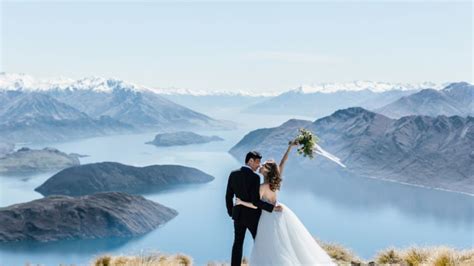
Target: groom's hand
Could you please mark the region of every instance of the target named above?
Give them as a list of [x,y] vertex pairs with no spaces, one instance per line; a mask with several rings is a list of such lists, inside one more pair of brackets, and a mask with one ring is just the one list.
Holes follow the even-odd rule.
[[280,205],[278,205],[274,207],[274,211],[281,212],[283,209],[284,208]]

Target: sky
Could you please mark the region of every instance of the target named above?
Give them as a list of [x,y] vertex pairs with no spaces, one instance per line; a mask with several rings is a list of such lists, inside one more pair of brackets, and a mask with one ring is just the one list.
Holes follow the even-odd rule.
[[108,1],[98,2],[50,1],[1,1],[0,72],[23,73],[39,78],[61,77],[76,78],[95,76],[116,78],[151,87],[209,90],[240,90],[260,92],[284,91],[305,84],[362,80],[409,83],[429,81],[439,83],[458,81],[473,82],[473,2],[427,2],[363,2],[359,1],[341,2],[276,2],[268,1],[222,2]]

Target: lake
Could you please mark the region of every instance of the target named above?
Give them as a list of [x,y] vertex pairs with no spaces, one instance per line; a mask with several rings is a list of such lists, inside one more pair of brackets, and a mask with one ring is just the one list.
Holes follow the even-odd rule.
[[[22,265],[26,263],[49,265],[67,264],[86,265],[98,254],[141,254],[153,251],[189,254],[198,265],[213,261],[229,261],[233,237],[233,225],[225,210],[224,195],[229,172],[241,166],[243,160],[232,157],[227,151],[252,129],[279,125],[290,117],[242,115],[239,119],[241,129],[233,131],[201,131],[196,133],[222,136],[226,141],[205,144],[162,148],[144,143],[153,139],[156,132],[149,133],[100,137],[61,143],[48,143],[27,145],[32,148],[53,147],[65,152],[90,155],[80,159],[82,164],[94,162],[113,161],[136,166],[144,166],[154,164],[177,164],[194,167],[214,176],[215,180],[207,184],[186,186],[154,194],[148,194],[144,197],[178,210],[179,215],[161,227],[141,237],[122,239],[83,240],[46,243],[23,242],[0,245],[0,265]],[[472,248],[474,239],[474,197],[461,194],[422,188],[343,174],[288,169],[278,198],[294,211],[312,234],[323,241],[339,243],[351,249],[362,258],[367,259],[373,257],[377,251],[391,246],[402,247],[413,245],[445,245],[461,248]],[[1,176],[0,203],[2,207],[43,197],[33,190],[55,173],[45,173],[25,177]],[[249,256],[252,243],[251,235],[247,233],[244,254]],[[298,160],[293,157],[289,160]]]

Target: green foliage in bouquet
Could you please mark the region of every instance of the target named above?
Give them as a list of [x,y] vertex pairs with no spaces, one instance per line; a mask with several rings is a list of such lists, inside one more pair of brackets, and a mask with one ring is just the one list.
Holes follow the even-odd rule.
[[310,131],[303,128],[299,129],[299,135],[295,138],[294,143],[295,143],[299,146],[297,152],[305,157],[314,158],[314,151],[315,145],[318,141],[319,143],[319,138]]

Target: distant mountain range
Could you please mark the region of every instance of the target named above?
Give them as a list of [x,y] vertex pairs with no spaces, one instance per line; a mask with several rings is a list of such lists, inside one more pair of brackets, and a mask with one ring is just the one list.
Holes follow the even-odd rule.
[[74,81],[64,79],[47,82],[39,82],[26,75],[0,73],[0,138],[8,139],[12,141],[55,141],[83,137],[158,129],[163,131],[187,128],[192,129],[228,129],[233,127],[233,123],[217,120],[166,99],[146,88],[122,81],[113,79],[93,78]]
[[322,147],[339,157],[346,166],[346,170],[342,170],[336,164],[318,157],[313,160],[298,158],[292,159],[294,166],[321,171],[325,169],[347,171],[363,176],[456,191],[473,194],[474,186],[474,118],[470,116],[466,117],[456,116],[439,116],[435,117],[416,115],[393,119],[367,110],[359,107],[354,107],[336,111],[331,115],[312,122],[303,120],[290,120],[279,127],[255,130],[246,135],[243,139],[230,150],[232,154],[241,160],[247,151],[255,149],[261,151],[266,158],[274,158],[279,160],[289,140],[295,137],[299,128],[306,128],[312,131],[320,137]]
[[119,121],[107,116],[102,116],[95,119],[82,112],[43,93],[33,92],[28,93],[20,92],[0,92],[0,102],[5,103],[0,106],[0,140],[12,142],[30,142],[53,141],[59,141],[110,134],[115,134],[129,132],[134,130],[133,126]]
[[355,82],[335,83],[324,83],[312,85],[304,85],[248,107],[245,112],[264,112],[270,114],[303,115],[303,116],[320,117],[326,116],[337,110],[353,106],[361,106],[368,109],[381,107],[403,96],[409,95],[422,89],[427,88],[438,88],[441,86],[430,82],[415,84],[389,83],[384,82],[362,81],[353,81]]
[[275,96],[263,95],[233,94],[230,93],[226,94],[222,93],[206,94],[201,95],[197,94],[176,94],[169,93],[161,95],[165,98],[198,111],[215,116],[220,116],[223,114],[234,114],[239,113],[253,105],[271,98]]
[[440,85],[431,83],[409,84],[398,84],[363,82],[351,83],[329,84],[313,87],[303,86],[257,103],[246,108],[244,112],[263,112],[269,114],[280,114],[309,116],[319,118],[329,115],[337,110],[354,106],[358,106],[381,113],[393,118],[398,118],[405,115],[417,114],[430,115],[474,115],[473,85],[463,82]]
[[293,90],[250,106],[244,111],[249,113],[256,112],[262,112],[267,114],[292,115],[298,115],[314,117],[321,117],[326,116],[332,113],[336,110],[353,106],[367,106],[376,107],[381,106],[401,97],[413,93],[413,91],[397,90],[382,92],[374,92],[367,89],[359,91],[339,91],[327,93],[325,92],[315,92],[307,93],[300,90]]
[[450,116],[455,115],[465,116],[469,115],[474,116],[474,86],[465,82],[460,82],[458,83],[453,83],[440,90],[428,89],[424,89],[416,93],[410,95],[404,96],[393,102],[380,108],[373,110],[377,112],[393,118],[397,118],[408,115],[427,115],[431,116],[444,115]]

